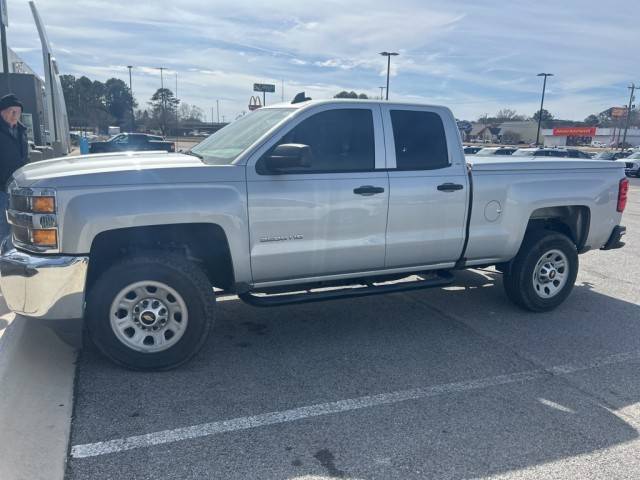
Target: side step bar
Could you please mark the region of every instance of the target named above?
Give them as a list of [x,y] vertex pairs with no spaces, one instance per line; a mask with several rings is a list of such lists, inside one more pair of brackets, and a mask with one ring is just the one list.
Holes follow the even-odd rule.
[[428,278],[418,280],[381,283],[374,283],[360,287],[349,287],[332,290],[326,290],[316,291],[308,290],[301,292],[278,294],[269,294],[265,292],[249,292],[238,295],[240,299],[249,304],[260,307],[269,307],[337,299],[352,298],[371,295],[438,287],[446,286],[453,282],[454,276],[448,272],[441,272]]

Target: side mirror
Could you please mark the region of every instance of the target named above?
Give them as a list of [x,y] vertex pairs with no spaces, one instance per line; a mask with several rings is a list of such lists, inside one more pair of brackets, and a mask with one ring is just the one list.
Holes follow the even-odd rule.
[[309,168],[312,164],[312,152],[310,146],[302,144],[280,144],[265,158],[265,167],[271,172],[278,172],[293,168]]

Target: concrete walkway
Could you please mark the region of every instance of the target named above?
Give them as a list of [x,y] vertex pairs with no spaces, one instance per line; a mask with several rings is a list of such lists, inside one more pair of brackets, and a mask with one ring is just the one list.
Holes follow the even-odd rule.
[[75,350],[63,343],[48,328],[22,317],[17,317],[7,312],[4,300],[0,299],[0,336],[0,480],[60,480],[64,478],[70,429],[76,354]]

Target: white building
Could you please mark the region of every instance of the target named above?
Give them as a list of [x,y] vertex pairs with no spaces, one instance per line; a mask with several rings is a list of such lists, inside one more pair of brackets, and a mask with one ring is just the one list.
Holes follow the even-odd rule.
[[[623,141],[624,133],[624,128],[573,127],[560,127],[551,129],[542,129],[541,134],[544,139],[544,145],[549,147],[558,146],[587,145],[594,141],[613,146]],[[640,129],[636,128],[629,128],[626,137],[626,143],[635,146],[640,146]]]

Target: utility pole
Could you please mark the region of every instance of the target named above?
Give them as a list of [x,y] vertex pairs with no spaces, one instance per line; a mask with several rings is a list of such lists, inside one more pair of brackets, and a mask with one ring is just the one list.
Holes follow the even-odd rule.
[[219,100],[217,98],[216,102],[217,116],[217,123],[220,123],[219,105]]
[[[179,119],[178,114],[179,108],[178,110],[178,105],[176,102],[176,116],[175,114],[176,122],[176,147],[177,149],[178,135]],[[178,100],[178,74],[176,70],[175,75],[175,99]]]
[[162,119],[162,125],[163,135],[166,134],[166,96],[164,90],[163,75],[163,71],[167,68],[163,67],[157,67],[158,70],[160,70],[161,84],[161,97]]
[[536,141],[536,146],[540,145],[539,144],[539,139],[541,126],[542,114],[543,109],[546,86],[547,77],[554,75],[550,73],[540,73],[536,76],[540,76],[544,77],[543,88],[542,93],[541,104],[539,112]]
[[620,147],[621,151],[623,149],[626,142],[627,132],[629,127],[631,114],[632,105],[634,98],[634,94],[636,87],[633,82],[629,87],[630,93],[629,104],[628,104],[626,120],[625,128],[622,143]]
[[133,66],[129,65],[127,67],[129,71],[129,83],[131,98],[131,131],[134,132],[135,130],[135,120],[134,109],[133,100],[132,79],[132,70]]
[[384,51],[379,53],[381,54],[379,55],[386,56],[387,58],[387,70],[386,91],[386,100],[390,99],[389,98],[389,88],[390,66],[390,62],[391,56],[396,56],[400,54],[396,52],[388,52]]
[[11,86],[8,56],[8,50],[6,34],[6,28],[8,25],[8,14],[6,10],[7,4],[5,0],[0,0],[0,44],[3,61],[3,77],[4,83],[3,87],[6,88],[5,94],[11,93]]

